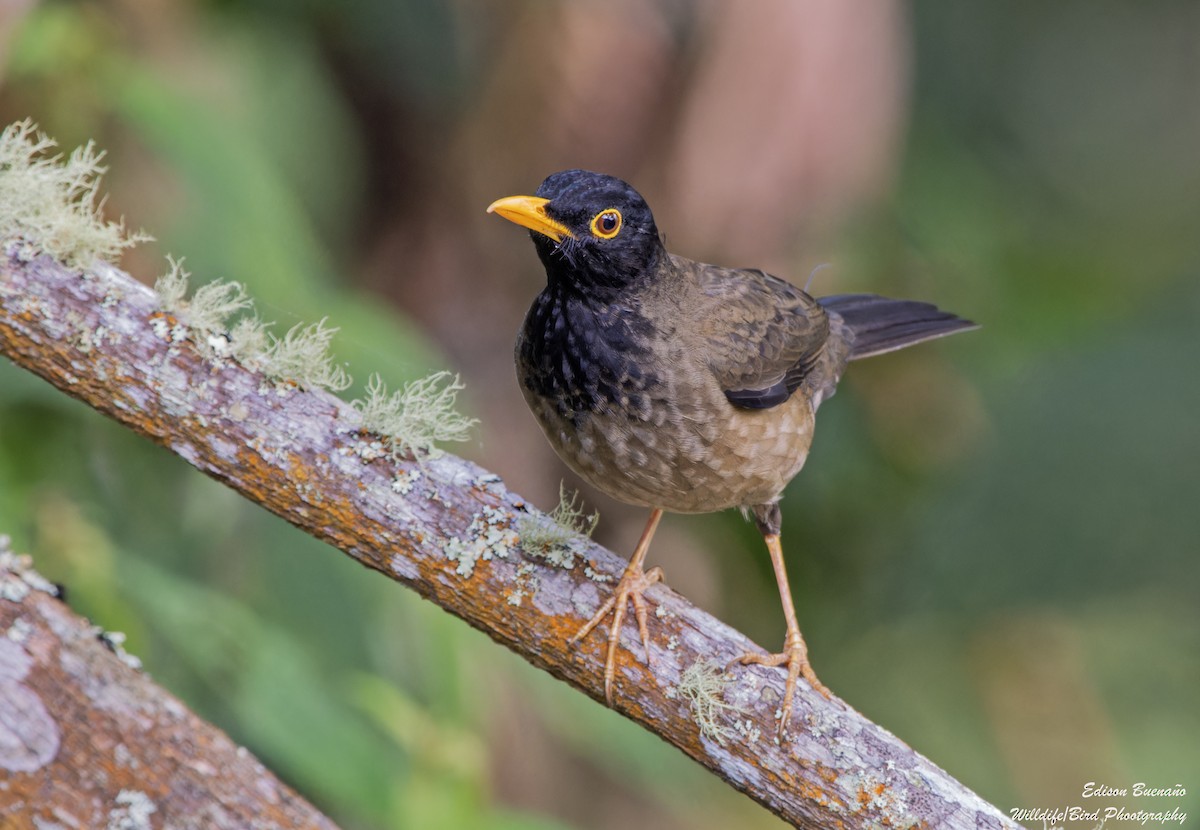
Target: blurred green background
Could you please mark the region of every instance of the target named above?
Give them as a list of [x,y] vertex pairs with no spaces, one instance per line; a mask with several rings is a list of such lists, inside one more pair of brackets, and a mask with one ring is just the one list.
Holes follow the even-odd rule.
[[[107,209],[157,237],[122,263],[145,282],[166,270],[163,254],[184,255],[197,280],[242,280],[280,328],[326,316],[341,329],[334,350],[360,381],[377,370],[392,384],[445,367],[463,373],[477,438],[461,449],[547,509],[563,481],[581,487],[549,452],[515,389],[510,343],[542,276],[526,237],[482,211],[497,196],[531,192],[548,172],[576,165],[627,177],[649,198],[673,251],[726,264],[764,267],[801,284],[818,263],[814,292],[871,291],[927,299],[984,323],[982,331],[856,365],[823,413],[810,462],[786,496],[784,536],[802,624],[818,674],[837,693],[1004,809],[1080,803],[1083,784],[1187,786],[1188,797],[1124,802],[1128,808],[1200,810],[1200,369],[1200,8],[1193,2],[898,4],[853,0],[787,4],[388,0],[130,0],[23,3],[0,6],[0,122],[32,117],[67,150],[94,137],[108,152]],[[448,615],[305,536],[9,364],[0,362],[0,528],[99,625],[124,632],[155,678],[237,739],[346,828],[779,827],[779,822],[658,740],[530,668]],[[667,518],[651,556],[674,587],[772,649],[784,635],[767,559],[751,527],[735,515]],[[599,541],[629,551],[645,517],[582,489],[602,515]]]

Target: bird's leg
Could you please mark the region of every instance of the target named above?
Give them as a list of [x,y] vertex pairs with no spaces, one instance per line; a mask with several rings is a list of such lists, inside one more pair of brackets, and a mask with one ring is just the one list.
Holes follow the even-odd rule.
[[802,675],[812,688],[827,698],[831,698],[831,693],[816,676],[808,660],[806,644],[799,628],[785,567],[780,540],[778,507],[772,504],[769,516],[760,517],[758,508],[754,511],[756,521],[763,532],[775,575],[787,626],[787,631],[783,652],[767,655],[752,652],[742,655],[729,663],[754,664],[769,666],[787,666],[788,673],[780,716],[778,732],[781,738],[790,720],[791,708],[797,680]]
[[593,617],[571,638],[570,643],[574,644],[585,636],[612,611],[614,619],[608,634],[608,645],[604,676],[605,695],[608,705],[612,706],[612,687],[615,676],[615,657],[621,629],[627,607],[627,602],[632,601],[641,639],[645,649],[647,666],[651,660],[647,622],[647,611],[643,593],[651,585],[662,580],[664,575],[659,566],[643,572],[642,564],[663,511],[657,508],[652,511],[631,559],[615,589],[614,595],[607,600]]

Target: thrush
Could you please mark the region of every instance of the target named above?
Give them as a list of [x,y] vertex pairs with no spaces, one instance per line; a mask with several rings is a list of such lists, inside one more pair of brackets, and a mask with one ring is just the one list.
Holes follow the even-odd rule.
[[787,728],[798,678],[830,696],[811,668],[789,588],[780,541],[780,499],[788,482],[802,469],[811,445],[816,411],[834,392],[848,362],[972,328],[975,324],[925,303],[858,293],[814,298],[794,285],[763,272],[700,263],[667,252],[647,202],[628,183],[608,175],[570,169],[547,177],[534,195],[498,199],[487,210],[528,228],[548,281],[526,314],[515,348],[518,379],[527,404],[559,457],[576,473],[614,500],[650,508],[649,520],[614,593],[572,640],[581,640],[612,612],[604,674],[605,696],[611,706],[619,632],[631,603],[648,663],[650,656],[645,590],[664,577],[661,568],[643,569],[644,559],[663,511],[694,514],[738,508],[752,517],[768,548],[787,624],[783,651],[775,654],[748,653],[731,662],[786,667],[788,673],[779,724],[780,734]]

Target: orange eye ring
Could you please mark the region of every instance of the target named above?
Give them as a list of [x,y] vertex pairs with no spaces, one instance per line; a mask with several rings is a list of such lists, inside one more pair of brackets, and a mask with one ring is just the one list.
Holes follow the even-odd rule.
[[607,208],[594,216],[590,226],[591,232],[596,236],[603,239],[610,239],[614,237],[620,232],[622,225],[622,217],[620,211],[615,208]]

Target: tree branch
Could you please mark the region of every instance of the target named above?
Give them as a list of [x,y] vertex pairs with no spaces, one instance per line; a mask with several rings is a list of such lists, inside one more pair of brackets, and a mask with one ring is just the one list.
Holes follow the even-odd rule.
[[335,825],[266,770],[261,763],[134,668],[119,646],[102,638],[100,631],[56,599],[54,588],[6,548],[6,539],[0,536],[0,656],[0,792],[0,826],[16,830],[50,827],[277,827],[336,830]]
[[[394,460],[371,435],[360,433],[358,412],[332,395],[279,385],[180,335],[179,323],[161,310],[155,293],[103,262],[81,275],[44,256],[25,262],[14,245],[0,260],[0,351],[26,369],[174,452],[200,470],[369,567],[405,584],[548,672],[601,701],[604,638],[595,634],[574,648],[567,641],[611,590],[591,577],[614,581],[624,568],[624,559],[583,539],[571,543],[576,558],[590,567],[564,568],[521,550],[514,526],[531,509],[496,476],[457,456]],[[615,709],[674,745],[789,822],[801,827],[1016,827],[1002,813],[840,700],[828,701],[801,684],[790,740],[776,744],[774,715],[784,687],[782,671],[747,666],[705,707],[680,689],[685,671],[708,659],[721,665],[756,645],[661,584],[649,591],[659,613],[651,619],[653,668],[633,656],[642,652],[629,630],[618,668]]]

